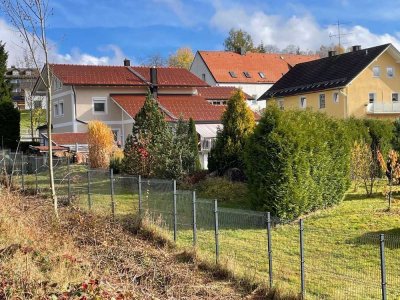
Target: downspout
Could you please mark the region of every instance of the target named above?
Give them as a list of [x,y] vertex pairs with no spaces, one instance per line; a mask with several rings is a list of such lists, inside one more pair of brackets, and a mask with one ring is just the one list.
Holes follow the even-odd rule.
[[76,91],[74,85],[72,85],[73,92],[74,98],[74,121],[76,121],[82,124],[83,124],[87,125],[88,123],[78,119],[77,116],[77,108]]

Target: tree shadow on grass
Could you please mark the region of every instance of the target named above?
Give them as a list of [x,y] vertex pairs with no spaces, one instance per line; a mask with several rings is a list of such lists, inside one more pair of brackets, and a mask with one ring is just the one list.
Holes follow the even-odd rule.
[[384,233],[384,240],[385,248],[394,249],[400,249],[400,228],[392,228],[394,229],[372,232],[368,232],[358,237],[350,239],[345,242],[350,244],[365,245],[373,245],[379,248],[380,242],[380,235]]
[[378,193],[373,193],[369,196],[365,195],[367,194],[351,193],[345,195],[344,201],[364,200],[374,199],[375,198],[379,198],[383,200],[384,200],[384,198],[381,192],[376,192]]

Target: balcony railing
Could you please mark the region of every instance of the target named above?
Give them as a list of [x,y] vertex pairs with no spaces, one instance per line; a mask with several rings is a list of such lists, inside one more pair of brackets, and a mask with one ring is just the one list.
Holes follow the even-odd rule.
[[367,106],[367,113],[374,114],[384,114],[399,113],[400,115],[400,102],[389,102],[387,103],[369,103]]

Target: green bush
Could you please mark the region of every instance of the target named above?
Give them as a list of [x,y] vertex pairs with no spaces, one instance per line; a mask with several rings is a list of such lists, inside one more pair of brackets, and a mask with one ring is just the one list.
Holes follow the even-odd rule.
[[20,113],[18,109],[16,109],[11,101],[7,101],[3,100],[5,101],[0,101],[0,142],[1,142],[0,146],[4,146],[6,148],[16,149],[20,138]]
[[247,184],[240,182],[230,182],[227,178],[223,177],[209,177],[197,183],[194,187],[197,193],[197,197],[202,198],[213,199],[217,199],[219,204],[224,207],[239,208],[249,208],[249,204],[248,197],[249,199]]
[[341,201],[349,184],[350,139],[346,133],[346,127],[341,121],[330,118],[324,114],[307,111],[290,111],[284,112],[275,106],[267,108],[267,109],[246,146],[244,154],[249,187],[252,204],[254,208],[266,210],[284,219],[293,219],[302,214],[333,205]]

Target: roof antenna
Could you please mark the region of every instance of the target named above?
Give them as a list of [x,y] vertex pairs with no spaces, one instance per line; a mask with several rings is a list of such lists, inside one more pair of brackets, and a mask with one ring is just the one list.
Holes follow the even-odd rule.
[[341,23],[339,19],[338,18],[337,23],[333,24],[336,26],[337,26],[337,33],[335,34],[330,33],[329,35],[330,39],[337,37],[338,39],[338,49],[339,54],[341,54],[340,51],[342,48],[342,37],[345,36],[353,34],[351,32],[347,33],[342,33],[341,29],[341,25],[345,24],[347,23]]

